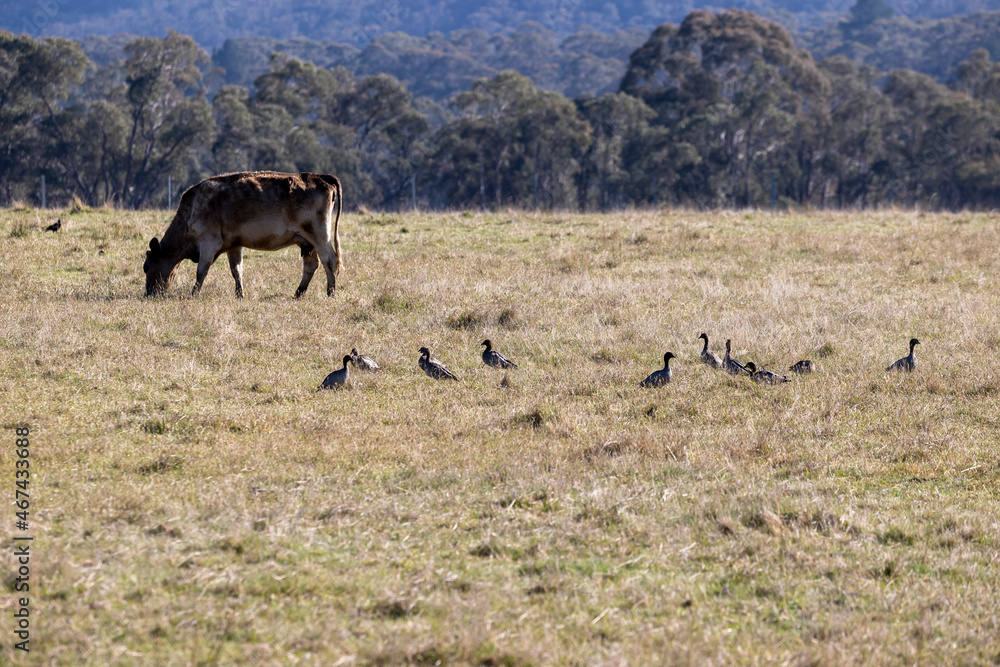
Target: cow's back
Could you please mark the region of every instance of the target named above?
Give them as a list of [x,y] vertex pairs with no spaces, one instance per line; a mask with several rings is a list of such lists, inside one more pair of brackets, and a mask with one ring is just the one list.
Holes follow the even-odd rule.
[[255,249],[272,250],[294,244],[297,238],[312,236],[303,232],[317,225],[328,227],[334,188],[316,175],[275,172],[239,172],[209,178],[196,185],[190,215],[190,233],[196,238],[214,236],[222,240],[224,248],[240,246]]

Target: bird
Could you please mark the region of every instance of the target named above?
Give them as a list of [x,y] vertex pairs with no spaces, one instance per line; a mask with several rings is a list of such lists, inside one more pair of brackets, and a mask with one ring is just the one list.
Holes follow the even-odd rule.
[[350,375],[348,364],[354,362],[350,355],[343,356],[343,368],[334,371],[329,374],[320,386],[320,389],[330,389],[340,387],[346,384]]
[[434,379],[447,379],[458,380],[458,378],[439,361],[430,357],[430,353],[429,349],[425,347],[421,347],[419,351],[421,355],[418,362],[420,368],[430,377]]
[[57,232],[61,227],[61,219],[58,219],[56,222],[50,225],[43,230],[46,231]]
[[749,362],[745,365],[745,369],[755,383],[778,384],[791,381],[787,376],[764,370],[758,370],[753,362]]
[[359,354],[356,348],[352,348],[351,354],[351,358],[356,368],[365,371],[376,371],[380,369],[378,365],[370,356]]
[[708,345],[709,343],[707,333],[701,333],[699,339],[704,339],[704,345],[700,355],[702,362],[713,368],[721,368],[723,365],[723,361],[714,353],[708,350]]
[[668,351],[664,355],[664,368],[651,374],[639,384],[643,387],[655,387],[669,383],[672,379],[672,372],[669,366],[669,360],[676,357],[673,353]]
[[724,367],[726,371],[733,375],[738,375],[742,372],[747,372],[746,366],[742,363],[732,358],[730,353],[731,347],[731,339],[726,339],[726,353],[724,359]]
[[801,360],[788,368],[789,371],[801,374],[808,374],[813,372],[817,369],[815,363],[811,360]]
[[482,354],[482,359],[485,364],[491,367],[505,369],[518,368],[517,364],[509,360],[502,354],[492,348],[492,344],[490,340],[486,339],[479,345],[486,346]]
[[911,372],[916,369],[917,364],[914,347],[921,342],[915,338],[911,338],[909,345],[909,355],[898,360],[886,368],[886,371],[904,371]]

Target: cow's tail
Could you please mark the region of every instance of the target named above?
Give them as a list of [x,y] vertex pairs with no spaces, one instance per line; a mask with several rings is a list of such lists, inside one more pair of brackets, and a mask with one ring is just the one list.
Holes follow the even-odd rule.
[[343,268],[342,253],[339,236],[339,221],[341,216],[343,205],[343,194],[341,182],[337,177],[330,175],[322,175],[322,179],[333,187],[336,200],[336,213],[333,228],[333,243],[335,252],[337,256],[337,269],[338,273]]

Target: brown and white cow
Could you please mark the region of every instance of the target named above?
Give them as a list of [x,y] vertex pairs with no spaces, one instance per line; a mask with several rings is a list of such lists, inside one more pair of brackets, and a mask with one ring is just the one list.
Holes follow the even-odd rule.
[[336,277],[342,265],[338,226],[342,208],[342,189],[339,179],[330,175],[306,173],[242,172],[211,177],[191,187],[184,192],[176,213],[161,241],[151,238],[144,265],[147,297],[165,291],[170,285],[181,261],[188,258],[198,264],[193,295],[199,291],[211,265],[223,253],[227,254],[238,298],[243,296],[242,275],[242,249],[277,250],[294,244],[300,246],[303,259],[302,279],[295,294],[296,298],[304,293],[321,261],[327,276],[327,295],[332,295],[336,286]]

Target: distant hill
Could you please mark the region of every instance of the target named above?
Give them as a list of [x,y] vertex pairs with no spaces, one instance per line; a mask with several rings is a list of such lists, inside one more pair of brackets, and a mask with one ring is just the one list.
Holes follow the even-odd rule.
[[[455,30],[482,30],[492,35],[516,30],[527,22],[535,22],[563,37],[585,28],[604,33],[633,28],[647,31],[664,22],[679,23],[694,8],[718,11],[735,6],[782,23],[794,31],[820,27],[848,11],[855,0],[742,0],[736,3],[718,2],[623,0],[614,3],[603,0],[494,0],[485,3],[466,0],[240,0],[75,0],[52,0],[48,3],[19,0],[0,0],[0,29],[37,36],[56,35],[80,39],[92,35],[133,34],[163,36],[168,28],[190,35],[206,48],[219,48],[227,38],[258,36],[284,40],[298,38],[335,42],[362,48],[375,36],[398,31],[421,37],[438,31],[446,35]],[[907,19],[940,18],[1000,8],[1000,0],[922,0],[918,2],[886,1]]]
[[[300,37],[289,39],[259,36],[226,39],[211,55],[215,71],[209,80],[215,88],[225,82],[251,87],[255,79],[268,70],[271,54],[278,52],[328,68],[341,66],[360,76],[385,72],[403,81],[414,95],[442,101],[454,93],[465,90],[478,78],[493,76],[503,69],[513,69],[531,78],[539,86],[575,98],[598,96],[617,89],[627,67],[630,54],[647,40],[649,32],[635,28],[603,33],[586,28],[565,37],[536,23],[526,23],[516,30],[492,35],[482,30],[455,30],[447,36],[436,32],[420,38],[400,31],[377,35],[361,48],[349,43]],[[860,30],[846,30],[842,19],[796,33],[796,41],[818,61],[836,54],[887,72],[903,66],[930,75],[942,82],[952,79],[956,66],[978,48],[985,48],[995,61],[1000,61],[1000,10],[942,19],[911,19],[900,15],[878,20]],[[121,49],[134,35],[92,36],[80,40],[86,54],[99,66],[123,57]]]
[[915,21],[902,15],[881,19],[857,31],[845,30],[843,24],[834,23],[798,34],[798,42],[810,51],[816,61],[835,55],[842,55],[885,72],[900,68],[909,68],[932,76],[941,82],[952,78],[955,68],[976,49],[983,48],[989,51],[994,61],[1000,60],[1000,10],[939,19],[920,19]]
[[647,31],[632,29],[604,34],[588,30],[563,38],[537,24],[528,24],[507,35],[492,35],[480,30],[454,31],[447,37],[439,33],[417,37],[398,32],[378,36],[362,50],[350,45],[304,39],[284,40],[262,37],[229,39],[213,55],[213,64],[225,71],[225,82],[249,86],[257,76],[266,71],[272,53],[279,52],[326,67],[343,66],[358,75],[388,73],[405,82],[414,95],[443,100],[455,92],[467,90],[476,79],[495,75],[505,69],[513,69],[531,78],[538,86],[574,97],[596,96],[617,90],[627,66],[629,55],[649,37]]

